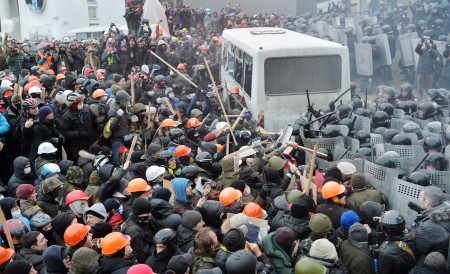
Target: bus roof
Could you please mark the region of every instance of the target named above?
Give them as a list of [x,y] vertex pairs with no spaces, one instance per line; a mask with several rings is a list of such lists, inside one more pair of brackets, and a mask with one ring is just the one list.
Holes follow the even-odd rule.
[[328,41],[311,36],[280,28],[240,28],[236,29],[228,29],[223,32],[223,38],[234,44],[248,53],[252,55],[258,51],[289,49],[293,49],[310,48],[314,45],[314,48],[324,48],[329,49],[334,48],[339,51],[340,49],[344,50],[346,47],[334,42]]

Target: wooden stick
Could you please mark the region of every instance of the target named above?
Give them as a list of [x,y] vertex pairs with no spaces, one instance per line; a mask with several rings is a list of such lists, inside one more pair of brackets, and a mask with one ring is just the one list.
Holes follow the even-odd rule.
[[206,67],[211,80],[214,88],[215,93],[221,107],[226,120],[228,125],[230,129],[231,135],[233,139],[235,145],[237,146],[237,142],[235,137],[234,134],[233,129],[229,121],[229,119],[226,113],[225,108],[222,101],[221,97],[216,84],[213,77],[207,61],[206,57],[203,57],[204,61]]
[[157,54],[150,50],[149,52],[160,61],[171,69],[181,77],[185,80],[191,85],[196,88],[198,88],[198,84],[197,86],[192,80],[187,77],[182,73],[180,72],[175,68],[159,56]]
[[168,98],[164,97],[164,100],[166,105],[173,116],[175,116],[176,113],[171,104]]
[[42,102],[42,104],[44,104],[46,95],[45,93],[45,89],[43,86],[41,89],[41,94],[40,98]]
[[67,160],[67,154],[63,146],[61,146],[62,161],[63,160]]
[[[314,153],[314,150],[312,149],[307,148],[299,145],[297,144],[298,145],[294,147],[311,153]],[[329,156],[325,154],[320,152],[316,152],[317,155],[323,157],[327,157]]]
[[5,216],[3,211],[0,207],[0,220],[4,231],[6,236],[9,247],[15,251],[15,250],[12,238],[10,232],[9,228],[8,228]]
[[229,147],[230,139],[230,135],[228,132],[227,136],[226,151],[226,155],[230,154],[229,153]]
[[134,79],[134,74],[135,73],[131,72],[131,105],[134,106],[135,102],[135,91],[134,82],[135,84]]
[[[226,90],[228,96],[227,97],[229,102],[231,102],[231,100],[233,100],[239,104],[241,108],[245,108],[245,107],[240,101],[233,97],[231,92],[226,88],[228,87],[225,87],[225,91]],[[232,95],[231,96],[232,99],[228,98],[231,97],[228,95]],[[229,106],[230,109],[230,103],[228,104]]]
[[134,151],[135,146],[137,142],[138,136],[139,135],[134,135],[132,142],[132,143],[128,152],[128,154],[125,162],[126,164],[129,160],[130,161],[132,154]]
[[[250,145],[252,146],[249,146],[243,149],[236,151],[225,156],[224,159],[226,159],[233,156],[238,155],[248,150],[252,149],[256,147],[255,145]],[[268,143],[270,142],[264,141],[260,143],[262,144],[260,145],[263,145]]]
[[96,76],[96,70],[93,59],[92,54],[92,52],[90,52],[88,53],[90,64],[91,66],[94,71],[94,72]]
[[241,112],[240,114],[236,120],[232,127],[232,130],[234,130],[244,115],[247,111],[247,110],[245,107]]
[[316,159],[318,147],[318,143],[317,142],[314,146],[314,148],[312,158],[310,165],[309,175],[308,182],[308,183],[305,194],[308,195],[310,195],[309,194],[314,173]]
[[151,118],[150,107],[151,109],[151,102],[149,102],[148,105],[148,114],[147,121],[148,123],[147,128],[150,128]]
[[14,84],[14,89],[13,87],[14,91],[14,94],[19,94],[19,84],[15,83],[17,84]]

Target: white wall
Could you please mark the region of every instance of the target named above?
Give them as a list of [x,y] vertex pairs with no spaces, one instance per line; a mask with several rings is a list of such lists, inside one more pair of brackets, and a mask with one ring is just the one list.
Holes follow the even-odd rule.
[[97,0],[98,5],[97,12],[97,16],[99,20],[99,25],[110,25],[113,21],[116,25],[127,24],[123,16],[125,13],[125,4],[124,0]]

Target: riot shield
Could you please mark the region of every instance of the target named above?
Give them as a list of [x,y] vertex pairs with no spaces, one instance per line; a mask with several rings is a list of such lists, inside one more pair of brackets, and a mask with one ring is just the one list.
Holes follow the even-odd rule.
[[319,33],[319,37],[322,37],[328,35],[328,23],[325,21],[318,21],[316,24],[318,35]]
[[341,25],[340,17],[338,15],[337,17],[333,17],[332,20],[332,26],[335,28],[342,26]]
[[354,43],[355,51],[356,63],[357,73],[358,75],[367,76],[372,76],[373,74],[373,69],[372,50],[372,46],[369,44]]
[[380,58],[381,60],[380,64],[383,66],[392,64],[392,62],[387,35],[385,34],[375,35],[377,42],[378,47],[379,45],[381,55]]
[[341,29],[330,29],[329,28],[328,33],[334,42],[342,44],[344,44],[346,43],[345,34],[343,30]]
[[414,32],[412,33],[408,33],[400,35],[398,37],[399,44],[400,48],[400,52],[402,57],[404,67],[405,66],[411,66],[415,65],[414,56],[414,48],[412,43],[411,42],[412,39],[416,39],[417,38],[417,34],[418,33]]

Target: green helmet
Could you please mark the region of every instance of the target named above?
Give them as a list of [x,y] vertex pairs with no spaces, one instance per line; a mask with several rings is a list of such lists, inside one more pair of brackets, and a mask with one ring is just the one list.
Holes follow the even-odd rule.
[[306,257],[301,259],[296,263],[295,268],[295,274],[323,274],[327,273],[327,269],[322,265],[314,259],[308,258],[307,259]]
[[198,109],[192,109],[190,113],[191,118],[197,118],[197,117],[202,115],[202,111],[201,111]]
[[299,190],[290,190],[286,195],[286,199],[289,204],[292,204],[303,195],[303,192]]
[[63,182],[60,181],[57,174],[44,180],[41,184],[41,186],[43,194],[48,194],[55,190],[56,189],[61,186],[63,186]]
[[146,106],[144,104],[140,103],[136,103],[133,108],[133,112],[134,114],[138,114],[146,110]]
[[131,97],[126,91],[120,90],[119,90],[116,95],[116,102],[119,102],[120,103],[130,99]]
[[321,236],[324,235],[328,234],[332,227],[332,223],[329,217],[322,213],[318,213],[314,215],[310,218],[310,220],[309,225],[312,231],[316,234]]
[[83,181],[84,172],[83,171],[80,167],[76,166],[71,166],[67,171],[66,176],[67,182],[71,184],[81,186]]
[[268,163],[268,167],[271,169],[279,170],[284,167],[285,162],[286,161],[277,156],[273,156],[269,159]]

